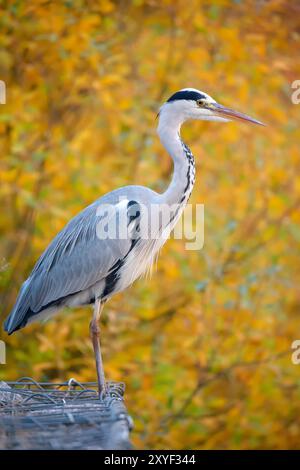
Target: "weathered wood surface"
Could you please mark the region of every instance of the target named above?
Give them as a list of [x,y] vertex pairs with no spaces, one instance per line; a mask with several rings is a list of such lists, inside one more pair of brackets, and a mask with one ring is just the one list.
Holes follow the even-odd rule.
[[99,398],[94,383],[80,384],[73,379],[68,382],[59,384],[37,383],[27,377],[17,382],[11,383],[0,382],[0,449],[127,449],[132,448],[129,436],[132,425],[132,421],[126,410],[123,399],[124,395],[124,385],[119,383],[108,383],[108,394]]

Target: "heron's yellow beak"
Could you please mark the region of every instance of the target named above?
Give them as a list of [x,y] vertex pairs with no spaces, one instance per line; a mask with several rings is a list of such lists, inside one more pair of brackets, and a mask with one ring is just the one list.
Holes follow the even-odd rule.
[[217,103],[210,103],[209,108],[210,109],[218,115],[224,118],[241,121],[244,121],[259,125],[266,126],[265,124],[247,115],[231,109],[223,106]]

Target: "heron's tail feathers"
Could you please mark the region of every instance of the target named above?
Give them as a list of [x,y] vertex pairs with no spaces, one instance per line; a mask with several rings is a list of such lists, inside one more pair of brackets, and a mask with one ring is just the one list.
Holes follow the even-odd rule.
[[29,285],[30,281],[28,278],[23,284],[13,309],[9,315],[6,319],[4,323],[4,330],[8,332],[9,335],[15,331],[25,326],[27,322],[28,311],[30,311],[30,298]]

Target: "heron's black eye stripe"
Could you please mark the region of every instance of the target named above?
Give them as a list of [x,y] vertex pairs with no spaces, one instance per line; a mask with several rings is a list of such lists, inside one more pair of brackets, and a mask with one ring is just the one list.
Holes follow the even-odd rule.
[[170,97],[167,101],[168,102],[170,102],[180,100],[192,100],[196,101],[198,100],[205,99],[205,95],[202,94],[196,91],[190,90],[183,90],[178,92],[177,92]]

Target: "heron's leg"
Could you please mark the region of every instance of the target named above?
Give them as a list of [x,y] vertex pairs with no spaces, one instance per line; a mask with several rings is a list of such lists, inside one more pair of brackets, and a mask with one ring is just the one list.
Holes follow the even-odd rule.
[[90,323],[90,334],[92,341],[95,357],[97,374],[98,384],[98,390],[99,394],[106,389],[105,377],[104,372],[100,344],[100,332],[99,321],[101,313],[103,308],[104,302],[99,299],[95,299],[94,310],[92,321]]

